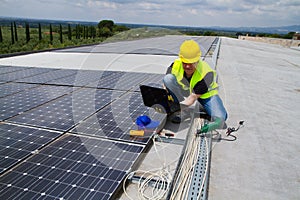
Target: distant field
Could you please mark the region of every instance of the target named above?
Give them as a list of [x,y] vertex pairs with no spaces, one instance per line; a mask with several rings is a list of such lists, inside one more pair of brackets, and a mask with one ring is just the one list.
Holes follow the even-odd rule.
[[60,40],[59,27],[57,26],[53,26],[53,40],[51,45],[50,40],[50,34],[49,27],[42,27],[41,31],[42,33],[42,39],[43,40],[39,41],[39,37],[38,28],[30,28],[30,40],[27,44],[26,39],[26,31],[24,27],[17,27],[17,33],[18,41],[14,40],[14,45],[12,42],[11,27],[1,27],[3,39],[3,41],[0,45],[0,54],[7,54],[19,52],[26,52],[42,50],[51,49],[63,48],[77,46],[92,44],[97,44],[103,42],[112,42],[126,40],[130,40],[168,35],[178,35],[182,34],[179,31],[162,28],[146,28],[148,27],[140,28],[136,28],[128,30],[129,31],[120,32],[112,36],[107,38],[99,37],[91,38],[93,37],[83,37],[82,35],[80,39],[76,39],[73,29],[72,39],[70,41],[68,38],[68,27],[64,26],[62,30],[63,44]]
[[164,28],[153,28],[145,27],[143,28],[139,28],[131,29],[127,31],[121,32],[111,37],[107,38],[104,42],[112,42],[130,40],[140,39],[144,38],[157,37],[168,35],[182,35],[182,33],[178,31]]

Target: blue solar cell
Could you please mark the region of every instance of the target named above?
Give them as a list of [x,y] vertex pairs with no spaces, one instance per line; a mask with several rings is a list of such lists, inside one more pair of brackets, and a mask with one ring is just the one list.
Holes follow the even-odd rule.
[[49,86],[46,85],[34,88],[33,88],[19,93],[1,98],[0,99],[0,120],[4,120],[14,116],[18,114],[29,110],[40,105],[59,97],[65,94],[72,92],[73,88],[69,87],[57,86]]
[[70,76],[57,79],[56,79],[46,83],[49,84],[61,85],[76,86],[85,86],[92,82],[102,78],[101,77],[105,74],[104,73],[103,71],[89,70],[79,70],[77,73]]
[[124,143],[102,139],[95,139],[82,136],[76,136],[68,134],[62,138],[52,143],[30,158],[23,162],[12,170],[0,177],[0,190],[1,196],[7,199],[23,199],[29,197],[35,199],[39,198],[60,199],[95,199],[104,200],[111,199],[117,194],[115,193],[120,187],[125,177],[137,160],[140,155],[144,150],[144,146]]
[[146,85],[154,87],[161,88],[163,87],[163,79],[165,75],[163,74],[147,74],[147,79],[146,79],[143,81],[137,86],[132,90],[135,91],[139,92],[140,90],[139,85]]
[[56,71],[56,69],[40,68],[25,68],[24,70],[20,70],[11,72],[10,73],[0,74],[0,80],[3,81],[14,81],[18,79],[23,79],[21,78],[29,77],[37,75],[37,76],[41,75],[50,71]]
[[28,69],[28,67],[11,66],[0,66],[0,77],[2,73],[3,74],[12,72],[22,70]]
[[24,90],[36,87],[38,87],[38,85],[34,84],[28,84],[16,83],[10,82],[12,83],[1,84],[0,87],[0,98],[3,97],[16,93],[20,92]]
[[37,74],[37,75],[24,78],[21,78],[15,81],[19,82],[34,83],[44,83],[57,79],[70,76],[77,73],[77,70],[61,69],[52,69],[52,70],[46,73],[41,74]]
[[115,84],[116,80],[120,79],[125,73],[126,72],[114,71],[103,71],[101,77],[93,82],[89,83],[87,86],[91,87],[106,88],[113,88],[114,84]]
[[8,124],[0,123],[0,161],[1,159],[0,166],[0,173],[3,172],[34,152],[42,147],[46,144],[53,140],[60,135],[60,133],[43,130],[32,128],[19,126]]
[[109,75],[105,78],[98,80],[95,82],[89,85],[90,86],[100,88],[114,89],[118,90],[122,90],[127,91],[135,87],[140,83],[146,79],[147,79],[147,74],[131,72],[114,72],[116,73],[112,74]]
[[83,88],[63,97],[62,97],[31,110],[9,119],[9,121],[23,124],[30,125],[57,130],[66,131],[71,128],[78,123],[97,111],[111,102],[116,98],[117,98],[124,92],[108,90],[104,90],[89,88]]

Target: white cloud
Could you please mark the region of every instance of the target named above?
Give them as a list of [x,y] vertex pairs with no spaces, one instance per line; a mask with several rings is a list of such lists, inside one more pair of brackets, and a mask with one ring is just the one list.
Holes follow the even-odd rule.
[[188,11],[190,14],[197,15],[198,14],[198,10],[196,9],[188,9]]
[[143,3],[138,3],[138,4],[141,9],[152,10],[159,10],[161,7],[161,5],[156,3],[142,2]]
[[163,1],[159,0],[145,0],[140,1],[132,0],[73,0],[71,1],[63,0],[1,0],[0,12],[2,16],[12,16],[36,18],[65,19],[96,21],[105,18],[113,19],[115,22],[136,23],[177,25],[200,26],[213,26],[217,25],[222,26],[267,26],[284,25],[299,24],[300,12],[300,0],[218,0],[213,1],[207,0],[167,0]]

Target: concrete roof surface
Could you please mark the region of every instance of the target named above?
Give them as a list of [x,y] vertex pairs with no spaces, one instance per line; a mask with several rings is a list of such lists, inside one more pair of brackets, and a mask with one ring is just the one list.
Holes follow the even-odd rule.
[[223,140],[213,145],[209,190],[209,199],[300,199],[300,159],[298,155],[300,151],[300,125],[299,121],[300,117],[300,51],[268,44],[226,38],[222,39],[217,69],[221,84],[220,92],[229,114],[227,125],[235,126],[240,120],[245,120],[245,126],[236,133],[237,139],[232,142]]

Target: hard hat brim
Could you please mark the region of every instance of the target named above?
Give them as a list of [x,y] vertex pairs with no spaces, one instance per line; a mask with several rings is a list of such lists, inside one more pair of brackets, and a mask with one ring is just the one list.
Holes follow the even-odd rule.
[[187,59],[180,55],[179,57],[182,62],[185,63],[190,63],[188,64],[198,62],[200,60],[200,56],[195,58]]

